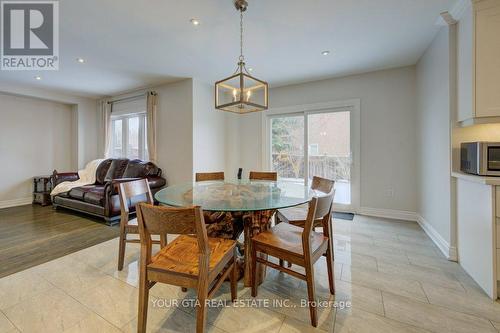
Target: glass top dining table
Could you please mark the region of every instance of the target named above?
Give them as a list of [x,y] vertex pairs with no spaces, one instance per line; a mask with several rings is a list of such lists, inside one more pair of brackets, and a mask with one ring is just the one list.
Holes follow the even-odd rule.
[[[154,197],[160,204],[179,207],[192,206],[200,206],[204,211],[222,213],[223,219],[213,224],[205,219],[210,225],[209,236],[218,237],[238,239],[241,232],[238,226],[242,226],[244,230],[244,244],[239,248],[245,253],[239,262],[239,270],[244,279],[244,286],[250,286],[252,272],[251,267],[252,257],[250,256],[251,238],[269,228],[271,219],[277,209],[285,208],[300,205],[310,201],[315,192],[308,187],[297,183],[281,181],[232,180],[212,181],[192,182],[169,186],[157,192]],[[257,264],[257,280],[260,285],[266,273],[264,265]]]
[[224,181],[208,181],[184,183],[170,186],[159,191],[155,195],[155,199],[162,204],[172,206],[201,206],[203,210],[207,211],[230,212],[247,212],[267,210],[273,210],[300,205],[310,201],[315,192],[302,184],[283,181],[230,180]]

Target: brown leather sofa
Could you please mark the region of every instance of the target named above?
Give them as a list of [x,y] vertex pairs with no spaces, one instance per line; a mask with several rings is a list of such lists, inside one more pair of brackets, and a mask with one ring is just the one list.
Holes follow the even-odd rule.
[[[96,172],[96,180],[95,184],[78,187],[73,189],[68,192],[57,195],[53,197],[53,208],[61,207],[85,213],[104,218],[107,223],[112,224],[117,223],[120,218],[120,203],[118,195],[118,183],[139,179],[147,178],[153,195],[166,185],[166,181],[162,176],[162,170],[152,163],[139,160],[117,159],[107,159],[100,164]],[[52,181],[55,186],[64,181],[74,181],[79,179],[78,173],[74,172],[64,173],[60,173],[54,170],[52,177]],[[145,201],[145,198],[135,197],[129,204],[133,213],[136,202]]]

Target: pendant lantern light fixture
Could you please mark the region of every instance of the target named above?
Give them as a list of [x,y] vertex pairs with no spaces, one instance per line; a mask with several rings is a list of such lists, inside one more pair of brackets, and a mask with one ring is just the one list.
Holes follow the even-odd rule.
[[250,75],[245,65],[245,59],[243,53],[243,13],[248,9],[248,2],[245,0],[234,0],[235,7],[240,13],[240,54],[237,65],[236,71],[229,77],[215,83],[215,108],[221,110],[241,114],[266,110],[268,109],[268,83]]

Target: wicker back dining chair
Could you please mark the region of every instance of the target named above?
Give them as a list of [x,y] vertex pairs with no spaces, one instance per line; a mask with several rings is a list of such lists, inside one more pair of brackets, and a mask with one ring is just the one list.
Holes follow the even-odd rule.
[[[203,210],[199,207],[180,208],[160,207],[142,203],[137,206],[138,221],[141,245],[141,251],[139,269],[139,290],[138,333],[146,333],[147,313],[149,298],[149,290],[158,282],[179,286],[185,288],[193,288],[197,290],[197,317],[196,332],[203,333],[206,325],[207,307],[206,300],[212,298],[215,293],[226,279],[230,278],[232,302],[237,298],[237,291],[236,242],[228,239],[208,237],[203,217]],[[151,234],[168,234],[180,235],[153,256]]]

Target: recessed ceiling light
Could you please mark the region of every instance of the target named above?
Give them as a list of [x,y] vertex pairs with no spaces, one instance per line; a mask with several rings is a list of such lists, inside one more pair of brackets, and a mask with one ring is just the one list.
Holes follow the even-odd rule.
[[190,19],[191,24],[195,26],[197,26],[201,23],[200,22],[198,19],[194,18],[191,18],[193,19]]
[[79,57],[80,58],[76,58],[76,61],[79,63],[83,63],[86,61],[84,59]]
[[249,66],[248,71],[252,72],[253,70],[254,69],[250,67]]
[[42,78],[42,77],[37,75],[37,76],[34,77],[35,80],[41,80]]
[[330,51],[326,50],[324,51],[322,51],[321,54],[325,56],[329,55],[330,53]]

